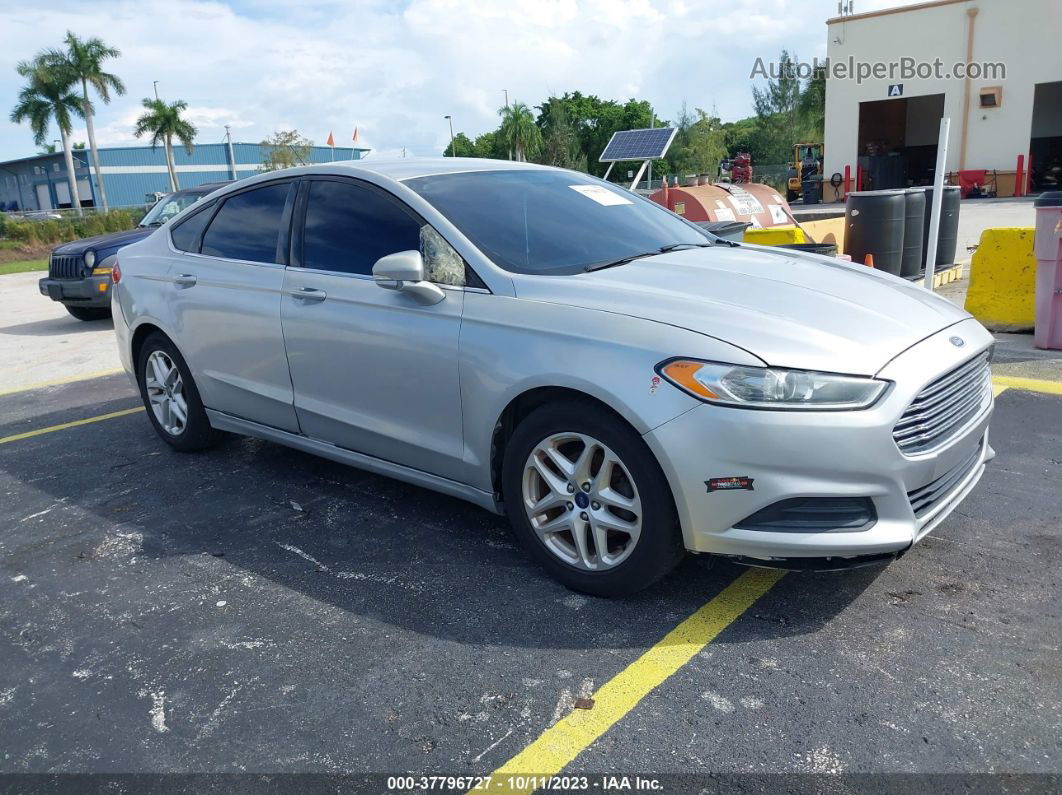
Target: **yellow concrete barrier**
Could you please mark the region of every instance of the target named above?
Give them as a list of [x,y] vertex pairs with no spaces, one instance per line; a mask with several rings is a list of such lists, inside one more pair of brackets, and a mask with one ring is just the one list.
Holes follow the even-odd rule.
[[970,281],[964,308],[990,329],[996,331],[1024,331],[1033,329],[1035,318],[1035,284],[1036,262],[1033,251],[1034,228],[991,228],[983,231],[976,251],[970,263]]
[[757,228],[749,227],[745,231],[742,239],[746,242],[758,245],[779,245],[795,243],[805,243],[806,239],[800,229],[792,225],[786,226],[776,226],[764,228]]

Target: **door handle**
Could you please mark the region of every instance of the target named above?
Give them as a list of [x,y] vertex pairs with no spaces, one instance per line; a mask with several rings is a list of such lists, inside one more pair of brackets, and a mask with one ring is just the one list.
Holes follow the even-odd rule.
[[197,277],[193,274],[179,274],[174,279],[174,284],[179,288],[186,288],[194,286],[197,282]]
[[303,287],[303,288],[287,290],[286,294],[296,299],[311,302],[318,302],[323,301],[327,298],[327,294],[324,290],[320,290],[315,288]]

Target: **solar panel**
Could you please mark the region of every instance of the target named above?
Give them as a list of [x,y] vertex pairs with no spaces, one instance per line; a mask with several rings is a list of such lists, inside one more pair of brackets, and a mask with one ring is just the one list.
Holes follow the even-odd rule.
[[620,131],[615,132],[599,158],[599,162],[611,162],[629,160],[659,159],[665,155],[677,130],[674,128],[663,127]]

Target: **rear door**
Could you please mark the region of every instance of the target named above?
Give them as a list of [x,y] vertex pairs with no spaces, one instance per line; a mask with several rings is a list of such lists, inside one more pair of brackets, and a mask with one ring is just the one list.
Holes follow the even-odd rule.
[[173,319],[178,344],[187,361],[206,407],[287,431],[299,431],[280,320],[281,299],[295,191],[294,180],[278,180],[225,196],[216,205],[192,216],[172,230],[173,246],[184,249],[171,266]]
[[[376,186],[352,178],[306,178],[300,191],[295,235],[292,248],[294,265],[288,268],[282,305],[283,324],[298,419],[305,435],[382,459],[459,480],[463,444],[458,359],[458,343],[464,295],[464,263],[448,244],[398,199]],[[420,305],[409,295],[376,286],[370,273],[376,260],[384,255],[419,248],[425,254],[431,279],[446,288],[446,299],[432,306]]]

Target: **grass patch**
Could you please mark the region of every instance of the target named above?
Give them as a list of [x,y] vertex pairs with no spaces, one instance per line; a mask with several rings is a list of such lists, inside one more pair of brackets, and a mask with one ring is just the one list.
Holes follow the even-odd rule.
[[47,271],[48,267],[48,259],[40,259],[38,260],[27,260],[4,263],[0,263],[0,275],[37,271]]

